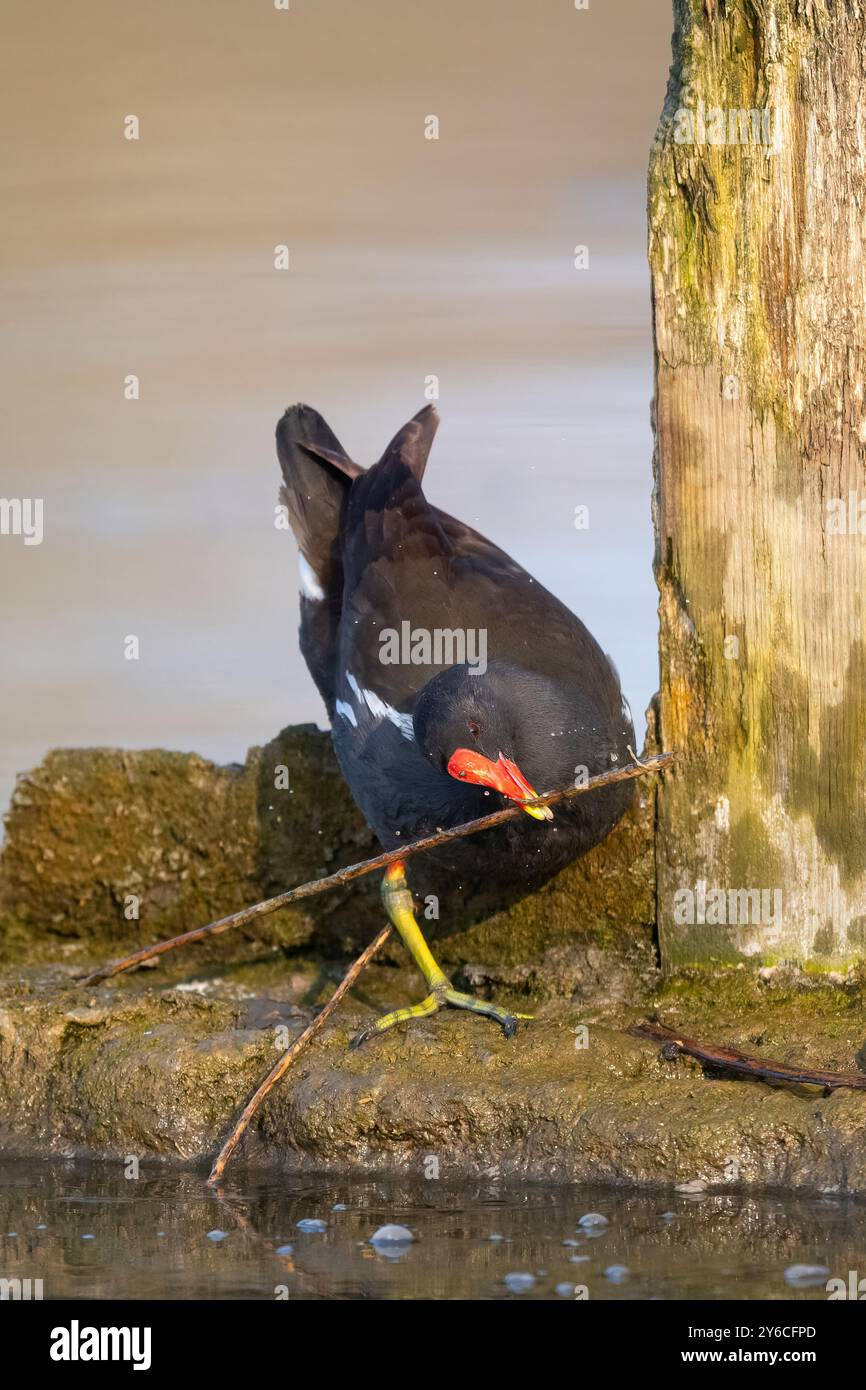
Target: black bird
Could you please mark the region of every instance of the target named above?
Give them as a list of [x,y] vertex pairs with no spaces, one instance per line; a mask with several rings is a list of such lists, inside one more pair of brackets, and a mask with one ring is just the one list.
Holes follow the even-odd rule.
[[[352,461],[318,412],[300,403],[288,409],[277,426],[277,451],[285,483],[280,494],[301,552],[301,650],[328,710],[337,760],[357,804],[386,850],[476,818],[510,801],[520,802],[625,762],[635,734],[613,664],[580,620],[511,558],[482,535],[431,505],[421,489],[424,470],[439,418],[427,405],[399,431],[369,471]],[[551,808],[527,807],[528,816],[431,852],[461,883],[491,880],[528,892],[605,838],[629,805],[632,784],[619,783]],[[448,1004],[490,1016],[511,1036],[520,1016],[455,990],[435,961],[418,926],[402,863],[394,863],[384,876],[383,898],[387,911],[428,984],[422,1003],[386,1014],[354,1041]]]

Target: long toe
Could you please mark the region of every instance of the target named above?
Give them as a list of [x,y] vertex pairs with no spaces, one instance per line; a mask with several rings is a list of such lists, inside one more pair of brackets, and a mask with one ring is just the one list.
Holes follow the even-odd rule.
[[499,1023],[505,1037],[510,1039],[516,1033],[519,1021],[524,1020],[529,1021],[533,1016],[526,1014],[512,1013],[490,1002],[462,992],[451,989],[445,993],[444,998],[448,1005],[488,1017]]
[[432,993],[418,1004],[398,1009],[384,1015],[363,1027],[354,1037],[349,1044],[350,1050],[356,1049],[369,1039],[379,1035],[402,1023],[429,1016],[439,1008],[439,999]]

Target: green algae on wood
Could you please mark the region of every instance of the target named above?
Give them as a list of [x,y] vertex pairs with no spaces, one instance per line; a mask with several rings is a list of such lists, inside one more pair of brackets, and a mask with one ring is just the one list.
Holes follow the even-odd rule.
[[[758,965],[789,959],[832,970],[863,955],[857,924],[866,912],[866,687],[863,654],[866,535],[833,531],[827,504],[866,498],[866,162],[866,117],[861,98],[861,56],[866,38],[866,16],[861,7],[676,0],[672,68],[648,176],[649,240],[656,346],[655,453],[656,572],[660,595],[660,737],[679,757],[659,792],[657,849],[660,940],[666,966],[746,960]],[[767,888],[781,893],[779,921],[677,920],[677,894],[708,890]],[[725,117],[712,139],[708,113]]]

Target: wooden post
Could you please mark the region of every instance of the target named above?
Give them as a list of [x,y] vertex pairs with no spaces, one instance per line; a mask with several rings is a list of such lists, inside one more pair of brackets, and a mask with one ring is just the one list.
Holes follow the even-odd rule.
[[673,68],[648,175],[649,244],[655,325],[655,506],[660,614],[660,742],[679,756],[660,789],[657,838],[659,929],[665,964],[788,960],[836,969],[866,954],[866,212],[866,9],[844,0],[674,0]]

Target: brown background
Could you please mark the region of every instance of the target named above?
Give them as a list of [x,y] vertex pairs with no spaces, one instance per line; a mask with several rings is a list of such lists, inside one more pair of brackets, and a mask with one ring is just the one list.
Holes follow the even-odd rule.
[[[295,0],[286,14],[266,0],[198,0],[41,6],[7,1],[6,77],[0,95],[3,160],[3,497],[44,497],[46,538],[40,548],[0,536],[0,807],[15,777],[53,744],[161,744],[231,760],[287,722],[323,716],[295,646],[296,582],[292,540],[272,527],[277,480],[272,427],[286,403],[305,398],[323,411],[354,456],[370,462],[399,423],[423,404],[424,377],[439,375],[443,423],[427,477],[431,497],[495,537],[586,619],[616,660],[637,714],[657,684],[649,508],[651,348],[645,245],[645,168],[670,62],[668,0],[595,0],[582,12],[566,0],[329,3]],[[288,243],[292,270],[273,270],[273,247]],[[125,634],[140,636],[141,661],[123,660]],[[123,400],[126,374],[140,375],[141,400]],[[590,246],[590,270],[573,269],[574,244]],[[590,531],[573,529],[574,506],[590,505]],[[140,117],[140,141],[123,139],[123,116]],[[424,140],[426,115],[440,117],[440,140]]]

